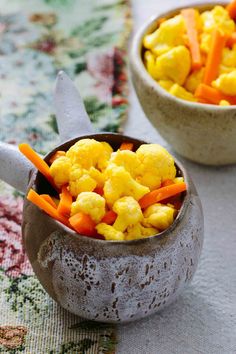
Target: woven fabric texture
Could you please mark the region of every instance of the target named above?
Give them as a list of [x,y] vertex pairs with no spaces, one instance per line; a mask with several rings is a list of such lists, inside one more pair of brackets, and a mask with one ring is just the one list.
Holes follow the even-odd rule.
[[[40,153],[45,154],[59,142],[52,100],[52,94],[57,73],[61,68],[72,78],[82,95],[88,112],[96,130],[118,131],[127,112],[126,44],[130,28],[130,7],[128,1],[116,0],[79,0],[0,0],[0,102],[1,108],[0,119],[1,123],[0,140],[13,144],[27,142]],[[65,311],[49,298],[35,276],[21,245],[21,230],[23,195],[0,181],[0,353],[54,354],[71,353],[114,353],[116,345],[116,331],[114,327],[83,321]]]

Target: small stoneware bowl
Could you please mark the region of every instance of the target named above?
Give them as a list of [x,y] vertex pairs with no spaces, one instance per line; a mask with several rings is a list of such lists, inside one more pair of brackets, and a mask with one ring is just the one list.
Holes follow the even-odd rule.
[[[157,5],[157,14],[144,24],[135,36],[132,42],[130,54],[130,67],[132,79],[136,92],[142,107],[146,115],[153,125],[172,147],[181,155],[193,161],[204,164],[213,165],[220,165],[236,163],[236,146],[235,142],[236,134],[236,106],[217,106],[209,104],[203,104],[187,101],[177,98],[170,94],[165,90],[150,76],[145,67],[142,59],[143,49],[142,44],[144,36],[156,29],[157,19],[164,18],[169,18],[180,12],[181,8],[177,8],[165,13],[160,13]],[[217,4],[190,4],[184,7],[193,7],[198,8],[200,12],[211,9]],[[225,3],[220,3],[220,5],[225,5]]]
[[[179,176],[183,176],[187,184],[187,190],[183,198],[183,203],[178,215],[173,224],[165,231],[157,235],[144,239],[117,242],[95,239],[78,234],[50,217],[26,199],[24,205],[22,230],[25,248],[35,273],[41,283],[50,296],[64,308],[77,315],[91,320],[114,323],[119,322],[126,322],[142,318],[160,310],[172,302],[192,279],[198,263],[203,241],[203,218],[201,204],[195,188],[188,174],[177,161],[176,166]],[[66,150],[77,141],[83,138],[93,138],[99,141],[107,141],[114,149],[118,148],[123,141],[132,141],[136,150],[144,142],[140,140],[118,134],[105,133],[99,134],[94,133],[82,104],[71,82],[64,74],[60,74],[56,89],[56,109],[59,131],[64,142],[45,157],[47,162],[57,149]],[[1,144],[0,155],[0,163],[5,163],[5,173],[1,168],[0,173],[1,178],[22,190],[33,188],[40,193],[54,193],[51,186],[47,183],[40,173],[33,169],[19,153],[5,145]],[[14,173],[16,160],[21,168],[21,181],[12,179]],[[11,159],[12,164],[6,163],[6,156]]]

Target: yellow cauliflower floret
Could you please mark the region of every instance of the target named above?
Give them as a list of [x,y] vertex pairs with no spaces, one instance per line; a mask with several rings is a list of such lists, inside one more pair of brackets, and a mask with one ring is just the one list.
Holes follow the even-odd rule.
[[115,202],[113,206],[113,211],[116,212],[117,216],[115,223],[113,225],[114,228],[120,231],[124,232],[127,228],[129,226],[134,225],[139,222],[143,219],[143,216],[141,208],[139,204],[134,198],[130,197],[122,197]]
[[82,169],[79,165],[75,164],[74,164],[71,169],[69,179],[69,190],[72,196],[77,197],[81,192],[92,191],[96,188],[97,184],[96,180],[90,176],[88,171],[86,169]]
[[192,101],[192,102],[196,101],[196,99],[191,92],[189,92],[183,87],[177,84],[174,84],[169,91],[169,93],[181,99],[187,100],[188,101]]
[[106,142],[102,142],[100,143],[102,146],[102,151],[98,159],[97,165],[99,169],[103,171],[107,166],[111,155],[113,151],[112,147]]
[[235,28],[235,26],[234,22],[229,16],[228,12],[224,7],[220,6],[216,6],[210,11],[206,11],[201,14],[202,27],[203,31],[200,36],[200,47],[203,52],[208,53],[210,48],[212,35],[211,37],[212,32],[214,29],[218,29],[225,33],[225,34],[229,35],[234,32]]
[[158,82],[161,87],[168,91],[169,91],[174,84],[174,82],[170,80],[159,80]]
[[136,200],[138,200],[147,193],[149,192],[149,188],[142,185],[133,179],[129,172],[126,171],[123,166],[119,166],[110,163],[107,168],[105,172],[106,177],[106,181],[104,187],[104,195],[109,206],[112,206],[115,201],[120,198],[124,196],[132,196]]
[[137,179],[140,183],[148,187],[152,190],[159,187],[164,180],[169,179],[174,180],[176,173],[176,171],[174,163],[174,159],[167,150],[158,144],[143,144],[137,149],[136,153],[141,165],[140,170],[142,171]]
[[104,236],[106,240],[116,241],[120,241],[124,240],[124,236],[123,232],[119,231],[117,231],[114,227],[109,225],[105,223],[101,223],[96,226],[96,229],[99,234]]
[[131,175],[133,177],[137,176],[140,165],[140,163],[137,157],[136,153],[128,150],[121,150],[123,151],[118,150],[117,152],[112,153],[109,163],[112,163],[118,166],[122,166],[124,167],[126,171],[128,171]]
[[200,48],[203,53],[208,53],[210,49],[212,37],[211,33],[208,33],[204,32],[200,34]]
[[164,230],[170,226],[173,223],[175,214],[176,212],[174,208],[172,207],[158,203],[150,206],[144,211],[144,225],[149,226],[147,225],[152,226],[160,230]]
[[221,74],[216,80],[212,82],[212,86],[216,88],[222,92],[223,93],[227,95],[235,96],[236,94],[236,68],[235,70],[227,74]]
[[143,226],[139,223],[138,223],[133,226],[127,228],[127,231],[123,234],[125,234],[125,240],[131,240],[143,238],[152,236],[159,233],[159,232],[156,228],[150,227],[145,227]]
[[174,47],[180,45],[184,44],[184,35],[186,31],[184,20],[181,14],[167,20],[163,22],[157,30],[152,33],[145,36],[143,41],[144,47],[151,50],[158,56],[168,51]]
[[230,103],[226,100],[221,100],[219,103],[220,106],[230,106]]
[[136,224],[132,226],[129,226],[124,234],[126,240],[130,240],[139,239],[143,237],[142,234],[141,224],[139,223]]
[[105,214],[105,205],[106,203],[104,198],[98,194],[93,192],[83,192],[78,195],[78,196],[75,202],[72,203],[71,212],[71,216],[72,216],[79,212],[82,212],[90,216],[93,220],[96,223],[101,222],[100,221]]
[[184,178],[182,177],[175,177],[177,178],[173,178],[175,179],[173,180],[175,184],[182,183],[184,182]]
[[101,150],[101,146],[99,142],[93,139],[82,139],[77,142],[67,151],[66,155],[71,161],[74,164],[80,165],[82,167],[88,169],[96,164]]
[[67,151],[66,156],[71,160],[72,164],[77,164],[86,169],[88,169],[92,167],[105,168],[108,160],[109,160],[112,149],[109,144],[103,142],[99,142],[93,139],[82,139],[77,142]]
[[234,21],[229,17],[229,13],[228,12],[224,7],[220,6],[215,6],[211,11],[207,11],[203,12],[200,16],[202,21],[202,26],[203,32],[207,32],[210,33],[216,28],[229,35],[234,31],[235,27]]
[[234,67],[230,67],[222,65],[220,65],[219,70],[219,75],[227,73],[229,73],[235,70],[235,69]]
[[158,77],[156,70],[156,58],[153,53],[149,52],[151,51],[146,51],[144,54],[144,62],[147,69],[147,70],[151,76],[155,79],[159,78]]
[[144,237],[148,237],[153,236],[159,233],[159,230],[157,228],[151,227],[146,227],[142,225],[141,224],[142,236]]
[[91,167],[88,172],[90,177],[94,180],[95,180],[98,187],[103,187],[105,182],[105,178],[104,174],[97,169],[93,167]]
[[191,59],[189,50],[184,46],[177,46],[166,53],[161,55],[156,59],[156,63],[155,67],[156,71],[156,76],[158,80],[171,80],[180,85],[182,85],[186,79],[190,71],[191,67]]
[[201,69],[193,71],[188,77],[186,80],[185,84],[185,88],[192,93],[194,93],[196,90],[198,86],[202,81],[204,72],[204,70],[202,67]]
[[224,66],[228,67],[232,67],[235,68],[236,66],[236,45],[234,45],[232,49],[226,48],[223,49],[221,64]]
[[53,178],[54,182],[55,182],[56,186],[60,188],[63,185],[69,183],[70,173],[72,166],[70,159],[65,156],[63,156],[58,158],[52,163],[52,164],[50,167],[50,173]]

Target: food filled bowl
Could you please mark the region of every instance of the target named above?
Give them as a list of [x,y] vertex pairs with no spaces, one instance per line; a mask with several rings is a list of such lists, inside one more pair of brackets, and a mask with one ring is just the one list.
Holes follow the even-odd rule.
[[236,131],[236,90],[236,55],[235,5],[217,4],[190,4],[188,8],[178,8],[163,14],[158,14],[144,25],[136,35],[133,40],[130,57],[131,61],[130,67],[134,86],[142,106],[147,116],[160,133],[173,147],[180,154],[194,161],[205,164],[216,165],[231,164],[236,162],[236,147],[234,143]]
[[[196,269],[201,251],[203,239],[203,220],[201,204],[192,181],[181,165],[175,161],[176,177],[185,181],[187,190],[181,194],[181,205],[173,222],[163,231],[153,234],[154,230],[152,226],[152,234],[144,235],[130,233],[128,239],[115,240],[110,238],[110,233],[104,235],[104,239],[100,239],[93,235],[87,235],[79,233],[48,215],[29,200],[25,200],[23,231],[24,242],[30,261],[37,276],[48,293],[62,306],[73,313],[92,320],[107,322],[126,322],[141,318],[156,312],[174,301],[184,288],[191,280]],[[44,160],[48,163],[57,150],[66,151],[77,142],[88,138],[109,143],[116,152],[124,141],[132,144],[135,152],[145,142],[116,134],[95,134],[68,141],[50,153]],[[40,195],[55,195],[55,191],[39,172],[33,174],[28,187]]]

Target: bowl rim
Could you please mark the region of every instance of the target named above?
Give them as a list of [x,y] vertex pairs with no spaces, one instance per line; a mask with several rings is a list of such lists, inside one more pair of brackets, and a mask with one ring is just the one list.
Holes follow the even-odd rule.
[[[193,193],[191,186],[192,185],[190,175],[179,161],[174,157],[174,161],[176,166],[181,172],[184,178],[187,187],[183,201],[182,205],[174,221],[168,228],[163,231],[159,233],[149,237],[131,240],[123,240],[119,241],[98,239],[84,235],[78,233],[69,228],[65,225],[45,214],[53,222],[60,226],[66,233],[70,233],[76,239],[85,241],[87,239],[88,242],[103,244],[109,244],[109,246],[126,245],[135,245],[140,243],[153,242],[154,239],[162,240],[168,236],[177,226],[183,218],[190,203],[191,196]],[[79,140],[89,138],[104,137],[105,142],[108,136],[120,136],[123,141],[131,140],[139,142],[142,144],[150,144],[148,142],[132,137],[126,135],[122,135],[118,133],[103,132],[101,133],[97,133],[80,136],[69,140],[58,145],[45,156],[44,159],[47,163],[50,158],[57,150],[62,149],[66,145],[70,144],[70,146]],[[28,189],[32,188],[37,191],[36,182],[37,178],[40,174],[39,170],[32,174]]]
[[170,18],[178,13],[181,9],[192,7],[204,10],[210,9],[217,5],[224,6],[229,3],[225,1],[215,2],[201,2],[197,3],[193,1],[186,5],[178,6],[174,8],[161,12],[159,12],[155,15],[153,15],[146,20],[143,24],[136,32],[131,42],[131,46],[129,52],[131,60],[129,66],[135,65],[138,72],[145,82],[147,86],[155,89],[161,97],[175,102],[179,105],[183,107],[191,108],[202,109],[209,111],[216,111],[220,110],[235,111],[236,105],[224,106],[217,105],[204,103],[192,102],[176,97],[172,95],[158,84],[156,80],[152,78],[145,68],[141,55],[141,51],[143,47],[142,43],[144,35],[146,34],[156,27],[155,22],[159,19],[163,17]]

